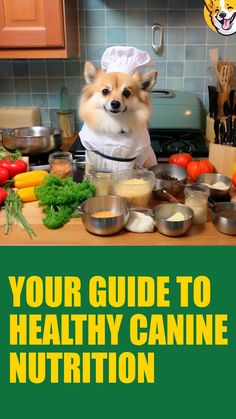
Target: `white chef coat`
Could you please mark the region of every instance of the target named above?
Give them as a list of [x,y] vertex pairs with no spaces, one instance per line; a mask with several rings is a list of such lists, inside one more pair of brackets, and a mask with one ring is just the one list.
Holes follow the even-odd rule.
[[[88,164],[96,168],[109,169],[114,171],[133,168],[134,167],[141,167],[148,157],[150,161],[150,166],[156,164],[156,158],[151,146],[150,137],[147,128],[144,128],[135,132],[125,133],[120,133],[113,136],[109,136],[95,132],[85,123],[79,133],[81,141],[86,150],[86,160]],[[134,160],[126,162],[107,159],[95,153],[94,151],[98,151],[104,155],[111,157],[127,159],[134,158]]]

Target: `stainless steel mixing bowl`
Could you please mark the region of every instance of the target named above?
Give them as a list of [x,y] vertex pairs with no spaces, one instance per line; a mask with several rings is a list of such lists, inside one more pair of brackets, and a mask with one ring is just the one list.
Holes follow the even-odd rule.
[[[118,196],[106,195],[108,196],[99,196],[92,198],[90,198],[82,203],[78,210],[81,216],[83,224],[88,231],[94,234],[104,236],[112,235],[117,233],[121,231],[125,226],[128,220],[129,216],[129,203],[125,199]],[[102,211],[110,211],[120,214],[112,217],[95,218],[93,214]]]
[[212,213],[211,218],[213,223],[217,230],[224,234],[232,235],[236,235],[236,202],[219,202],[212,205],[211,208]]
[[[169,236],[175,237],[180,236],[184,234],[189,230],[192,225],[193,219],[193,214],[194,216],[193,210],[189,207],[183,204],[177,203],[165,203],[157,205],[153,209],[153,215],[155,222],[155,224],[159,232],[164,235]],[[184,220],[180,221],[169,221],[168,219],[176,213],[180,212],[184,216]]]
[[[186,170],[181,166],[175,164],[161,163],[151,167],[149,170],[153,172],[155,176],[155,184],[153,189],[153,193],[159,197],[163,198],[161,190],[163,189],[169,193],[174,196],[178,196],[184,189],[187,179],[188,175]],[[170,176],[178,180],[169,180],[158,178],[158,176]]]
[[[198,176],[195,180],[196,183],[201,183],[206,184],[209,188],[210,192],[210,196],[220,198],[218,197],[223,197],[227,196],[231,187],[232,183],[230,178],[222,174],[216,173],[205,173],[207,174],[202,174]],[[227,186],[223,189],[218,189],[210,186],[219,182],[221,182]]]

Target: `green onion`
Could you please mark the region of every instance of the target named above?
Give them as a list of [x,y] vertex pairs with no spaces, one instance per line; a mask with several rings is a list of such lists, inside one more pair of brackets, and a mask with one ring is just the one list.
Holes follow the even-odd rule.
[[6,234],[8,234],[12,225],[16,223],[22,228],[26,230],[30,237],[31,238],[37,234],[33,231],[33,230],[24,216],[22,212],[23,203],[21,201],[19,197],[15,192],[11,191],[10,190],[7,197],[4,202],[5,213],[6,215],[6,220],[4,232]]

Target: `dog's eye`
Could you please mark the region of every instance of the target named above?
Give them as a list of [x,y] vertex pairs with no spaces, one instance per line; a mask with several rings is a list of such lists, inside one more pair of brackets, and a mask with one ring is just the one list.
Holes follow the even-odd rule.
[[102,91],[103,96],[107,96],[109,94],[109,90],[106,88],[105,87]]
[[233,7],[229,6],[228,7],[229,12],[231,10],[233,10]]
[[129,90],[125,89],[123,92],[123,96],[126,98],[128,98],[130,95],[131,94]]

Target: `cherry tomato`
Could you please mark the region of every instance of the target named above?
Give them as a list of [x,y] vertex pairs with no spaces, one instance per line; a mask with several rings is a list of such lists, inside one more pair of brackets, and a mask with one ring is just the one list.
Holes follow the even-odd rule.
[[8,179],[9,181],[9,172],[5,169],[0,167],[0,186],[4,185],[5,184]]
[[188,163],[192,161],[192,157],[191,154],[187,153],[177,153],[170,156],[169,159],[168,163],[171,164],[176,164],[181,166],[185,168],[186,170]]
[[206,173],[213,173],[214,171],[214,166],[207,160],[202,160],[200,161],[192,161],[188,164],[187,169],[189,177],[193,180],[195,180],[198,175]]

